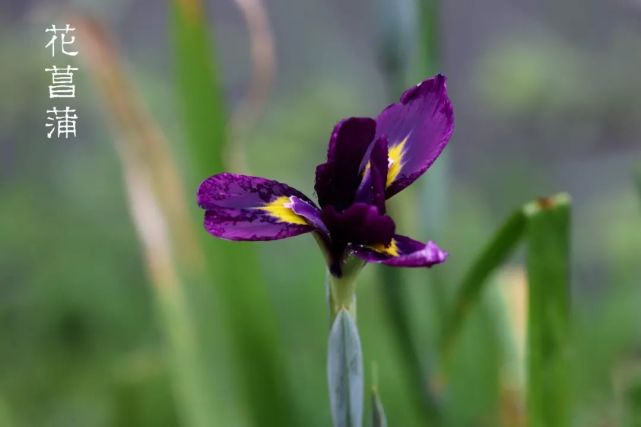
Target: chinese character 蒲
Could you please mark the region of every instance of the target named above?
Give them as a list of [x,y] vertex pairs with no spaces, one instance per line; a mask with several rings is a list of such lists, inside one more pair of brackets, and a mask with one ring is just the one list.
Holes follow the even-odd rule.
[[64,28],[59,28],[54,25],[44,31],[47,32],[52,32],[53,34],[50,40],[45,47],[47,48],[51,47],[52,56],[55,56],[57,43],[59,39],[60,50],[63,54],[71,56],[75,56],[79,53],[76,51],[68,51],[65,46],[72,45],[75,41],[75,36],[68,34],[76,30],[70,26],[68,23]]
[[45,68],[46,71],[51,73],[51,85],[49,85],[49,98],[75,98],[75,85],[73,82],[73,71],[79,70],[69,65],[60,68],[54,65],[52,68]]
[[63,137],[66,139],[70,136],[76,137],[76,122],[78,118],[75,110],[68,106],[61,110],[60,110],[55,107],[47,111],[48,116],[47,119],[46,127],[52,129],[47,133],[47,138],[51,139],[54,132],[58,138]]

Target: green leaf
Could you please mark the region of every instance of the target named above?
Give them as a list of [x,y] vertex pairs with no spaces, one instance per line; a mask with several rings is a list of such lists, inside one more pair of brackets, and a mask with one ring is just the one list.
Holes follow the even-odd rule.
[[[255,425],[298,425],[294,419],[297,411],[286,385],[287,381],[281,355],[282,347],[278,341],[276,321],[261,274],[257,251],[249,244],[231,243],[214,239],[207,235],[199,225],[206,249],[207,263],[215,285],[231,346],[230,351],[235,362],[236,374],[240,383],[240,389],[250,409],[250,417]],[[194,194],[198,183],[208,176],[224,170],[224,153],[227,115],[219,78],[219,70],[212,47],[202,0],[172,0],[173,41],[175,68],[179,88],[178,95],[183,108],[186,134],[186,147],[193,166],[188,181],[189,194]]]
[[[374,3],[379,19],[379,31],[378,56],[390,102],[397,102],[399,97],[407,87],[438,71],[440,60],[439,56],[438,25],[439,13],[438,0],[403,0],[398,2],[378,1]],[[440,424],[441,412],[438,400],[430,386],[430,351],[421,352],[413,337],[410,311],[406,302],[407,292],[403,273],[397,269],[383,267],[380,273],[380,288],[386,313],[390,320],[399,353],[404,360],[403,370],[412,386],[411,396],[420,412],[424,424]],[[416,226],[417,231],[438,240],[446,210],[448,171],[447,155],[443,155],[429,172],[429,179],[419,182],[415,195],[411,193],[406,196],[403,211],[422,219]],[[440,322],[444,304],[443,290],[436,270],[429,274],[433,281],[427,289],[435,303],[434,317]]]
[[568,195],[561,194],[551,198],[541,199],[527,205],[524,210],[527,217],[527,274],[529,291],[527,357],[527,388],[528,426],[533,427],[559,427],[568,426],[570,422],[569,405],[568,365],[569,337],[569,306],[570,284],[569,279],[570,261],[570,200]]
[[380,289],[384,304],[384,308],[390,321],[396,343],[403,361],[404,370],[409,382],[414,387],[411,391],[411,398],[415,400],[416,406],[420,409],[426,423],[438,424],[441,417],[438,401],[429,384],[430,376],[429,364],[421,359],[421,355],[413,338],[413,333],[406,303],[404,298],[405,290],[401,270],[393,267],[380,267]]
[[328,378],[331,408],[334,427],[361,427],[362,423],[363,401],[363,365],[361,345],[357,327],[351,315],[346,310],[341,310],[338,314],[330,331],[328,347]]
[[175,70],[179,86],[179,97],[182,102],[189,151],[196,172],[195,181],[223,169],[226,115],[222,93],[219,83],[218,69],[210,44],[211,36],[208,32],[201,0],[174,0],[173,5]]
[[217,307],[207,291],[207,277],[202,261],[202,252],[194,233],[185,202],[181,179],[161,129],[146,111],[121,66],[120,58],[107,32],[98,22],[83,16],[76,16],[74,24],[81,40],[90,48],[91,54],[83,57],[101,92],[100,101],[106,103],[104,110],[112,115],[110,122],[116,135],[112,140],[116,146],[121,166],[131,216],[140,244],[165,339],[174,393],[182,424],[191,427],[205,427],[214,424],[228,425],[229,406],[221,403],[224,388],[212,372],[211,367],[226,363],[222,348],[215,338],[221,331]]
[[432,75],[438,73],[440,68],[439,20],[440,4],[439,0],[418,0],[419,15],[420,19],[419,24],[419,44],[420,48],[418,53],[419,63],[419,68],[423,75]]
[[387,421],[383,406],[380,397],[376,388],[372,389],[372,427],[387,427]]
[[441,350],[445,359],[447,359],[452,345],[458,337],[463,323],[472,307],[477,304],[487,283],[487,278],[503,263],[508,259],[523,236],[526,225],[526,218],[523,209],[519,209],[511,215],[508,219],[497,231],[481,251],[463,277],[458,287],[453,307],[446,318],[441,338]]
[[640,198],[641,198],[641,166],[639,169],[638,167],[634,173],[634,179],[637,191]]

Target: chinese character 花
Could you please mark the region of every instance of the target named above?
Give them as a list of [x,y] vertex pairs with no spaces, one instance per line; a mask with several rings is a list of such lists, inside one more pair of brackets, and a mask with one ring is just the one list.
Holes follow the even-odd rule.
[[[79,53],[76,51],[67,51],[65,46],[73,44],[75,41],[75,36],[71,35],[68,40],[67,37],[68,33],[75,31],[75,28],[70,27],[68,23],[64,28],[58,28],[54,25],[44,31],[47,32],[52,32],[53,34],[49,42],[44,46],[47,48],[51,47],[52,57],[55,56],[56,48],[56,42],[60,39],[60,51],[64,54],[70,56],[75,56]],[[59,38],[58,33],[61,33]]]

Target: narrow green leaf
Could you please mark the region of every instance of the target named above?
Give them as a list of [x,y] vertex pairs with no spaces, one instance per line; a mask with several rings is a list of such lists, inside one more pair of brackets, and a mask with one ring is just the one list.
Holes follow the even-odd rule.
[[372,410],[373,408],[372,417],[372,427],[387,427],[387,421],[383,406],[378,394],[375,391],[372,396]]
[[[378,56],[390,102],[397,102],[399,97],[408,86],[424,79],[438,69],[439,58],[437,32],[438,11],[436,6],[439,0],[405,0],[394,2],[380,1],[374,3],[378,11],[380,32]],[[400,355],[404,359],[403,370],[412,386],[411,397],[423,418],[423,424],[438,425],[441,417],[439,403],[430,386],[429,353],[421,354],[413,337],[410,311],[406,301],[407,288],[403,286],[403,273],[394,268],[382,268],[380,275],[384,306],[392,327]],[[445,211],[443,202],[446,197],[447,163],[443,156],[430,172],[430,179],[419,183],[417,192],[405,201],[404,212],[410,212],[416,223],[416,217],[429,219],[416,224],[417,230],[436,239]],[[436,304],[435,318],[440,319],[443,298],[442,287],[435,283],[427,289]],[[431,277],[437,280],[437,272],[432,272]]]
[[372,427],[387,427],[387,421],[383,405],[378,392],[378,390],[375,386],[372,391]]
[[636,186],[636,188],[640,198],[641,198],[641,168],[640,166],[634,173],[634,179]]
[[527,274],[529,290],[527,355],[527,398],[528,426],[533,427],[564,427],[570,424],[569,411],[568,361],[569,341],[569,302],[570,286],[569,279],[570,261],[570,200],[568,195],[562,194],[550,198],[541,199],[527,205],[524,210],[527,217]]
[[404,298],[404,290],[401,271],[397,268],[387,267],[381,267],[380,274],[381,281],[380,287],[383,298],[385,310],[390,320],[397,346],[404,361],[403,365],[409,382],[413,387],[411,395],[416,402],[416,406],[421,408],[421,412],[425,417],[425,422],[438,423],[440,418],[440,410],[437,399],[433,394],[429,384],[430,372],[428,363],[424,363],[412,337],[412,330],[410,320],[407,312],[408,308]]
[[[215,278],[214,282],[228,333],[237,376],[242,384],[240,388],[250,410],[250,417],[255,425],[296,425],[296,407],[286,385],[286,376],[281,355],[282,347],[278,341],[275,317],[270,304],[265,285],[262,281],[257,251],[250,245],[225,242],[213,239],[201,231],[205,244],[208,265]],[[206,177],[224,170],[224,152],[227,114],[220,84],[220,70],[216,63],[202,0],[172,0],[173,39],[175,70],[179,88],[178,95],[182,105],[186,134],[186,147],[193,166],[187,183],[193,195],[199,182]]]
[[419,61],[419,68],[424,75],[432,75],[440,72],[440,54],[439,31],[439,17],[440,7],[438,0],[418,0],[419,14],[419,51],[418,55]]
[[375,362],[372,366],[372,410],[372,421],[371,423],[372,427],[387,427],[387,421],[383,405],[379,395],[378,386],[378,367]]
[[174,0],[173,3],[175,71],[179,86],[179,94],[184,112],[184,119],[187,135],[187,143],[196,174],[194,178],[196,180],[223,170],[223,148],[225,140],[225,132],[226,116],[218,72],[210,42],[211,36],[207,30],[206,17],[201,0]]
[[131,89],[133,85],[124,72],[120,58],[107,31],[95,20],[80,15],[75,17],[74,25],[82,42],[86,44],[88,55],[83,56],[101,94],[98,99],[105,104],[104,110],[110,114],[115,146],[121,166],[131,218],[139,240],[146,269],[155,299],[168,356],[168,363],[181,424],[191,427],[205,427],[214,424],[228,425],[228,405],[220,404],[224,388],[210,370],[210,366],[217,366],[226,361],[220,345],[215,338],[220,331],[218,311],[205,291],[206,276],[202,259],[202,252],[190,223],[179,174],[161,129],[144,108],[144,104]]
[[341,310],[336,317],[330,332],[328,346],[328,378],[331,408],[334,427],[361,427],[362,423],[363,401],[363,365],[361,345],[357,327],[351,315],[346,310]]
[[447,359],[453,343],[459,335],[461,327],[469,311],[478,301],[487,282],[487,278],[510,256],[523,236],[526,224],[526,220],[523,209],[519,209],[511,215],[508,219],[497,231],[481,251],[463,277],[462,282],[457,286],[458,291],[453,307],[446,319],[441,338],[441,350],[445,359]]

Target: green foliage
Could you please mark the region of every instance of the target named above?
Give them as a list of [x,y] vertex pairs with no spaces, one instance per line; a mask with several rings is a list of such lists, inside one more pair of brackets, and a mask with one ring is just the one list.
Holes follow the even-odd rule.
[[383,406],[377,389],[373,389],[372,392],[372,427],[387,427],[387,421]]
[[178,96],[184,111],[185,130],[187,135],[186,142],[193,166],[193,174],[189,182],[193,188],[199,181],[209,174],[224,171],[224,161],[225,128],[227,115],[224,105],[223,93],[220,87],[220,71],[211,47],[211,32],[209,31],[203,4],[201,0],[172,0],[172,7],[174,62],[178,86]]
[[[255,248],[249,245],[245,246],[216,241],[200,230],[206,248],[210,272],[215,279],[216,293],[232,347],[230,356],[238,361],[236,373],[241,385],[241,392],[248,402],[248,410],[256,424],[292,425],[296,411],[290,401],[288,389],[282,383],[286,375],[281,364],[280,347],[277,340],[274,319],[261,275]],[[225,126],[227,116],[218,75],[219,69],[210,46],[210,32],[205,18],[204,7],[200,0],[175,0],[173,5],[175,65],[179,89],[179,97],[182,101],[186,126],[186,146],[192,162],[194,176],[189,177],[188,194],[193,194],[199,181],[213,174],[224,170],[224,157],[226,137]]]
[[641,168],[639,168],[635,171],[634,176],[634,180],[640,199],[641,197]]
[[472,265],[466,272],[457,288],[457,294],[453,307],[446,318],[441,338],[441,349],[446,359],[452,342],[456,339],[460,332],[461,326],[468,312],[481,298],[482,292],[488,283],[487,278],[506,261],[523,237],[526,224],[526,218],[523,210],[519,209],[511,215],[505,223],[501,226],[487,243],[476,258]]
[[527,343],[527,403],[528,425],[534,427],[564,427],[570,425],[569,399],[570,303],[570,287],[569,283],[570,267],[570,203],[568,195],[563,194],[547,199],[541,199],[527,205],[524,210],[527,217],[527,276],[529,293]]
[[452,345],[459,337],[462,325],[469,311],[480,304],[483,291],[488,287],[490,275],[507,260],[523,238],[527,243],[527,270],[529,294],[528,345],[527,355],[528,373],[528,402],[529,425],[538,426],[550,425],[563,426],[568,425],[569,419],[568,357],[569,345],[569,199],[566,194],[559,195],[531,202],[511,215],[485,246],[467,271],[458,287],[454,303],[445,323],[441,338],[441,351],[447,370]]
[[334,427],[362,427],[364,381],[363,358],[358,330],[352,315],[347,310],[340,310],[335,319],[330,332],[328,344],[328,360],[327,367],[331,409]]

